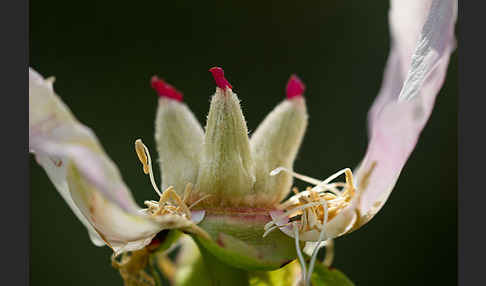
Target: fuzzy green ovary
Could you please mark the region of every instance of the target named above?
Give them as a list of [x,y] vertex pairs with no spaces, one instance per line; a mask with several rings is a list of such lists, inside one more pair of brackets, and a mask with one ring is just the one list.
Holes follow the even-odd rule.
[[273,204],[280,202],[289,192],[293,181],[292,176],[283,172],[275,176],[270,176],[270,172],[278,167],[284,167],[291,170],[307,126],[307,119],[308,117],[306,109],[304,97],[298,97],[290,100],[285,100],[281,103],[268,115],[255,132],[251,139],[251,146],[253,158],[255,159],[256,175],[255,191],[258,195],[261,201],[267,201]]
[[182,196],[187,183],[195,183],[199,167],[200,156],[202,149],[204,133],[196,118],[184,103],[161,97],[159,103],[155,125],[156,129],[155,136],[159,158],[162,182],[162,190],[166,189],[172,185],[177,193]]
[[196,191],[213,196],[207,200],[219,205],[230,204],[239,204],[245,196],[253,193],[253,186],[255,182],[254,165],[251,154],[246,125],[239,103],[238,98],[228,88],[224,91],[218,88],[216,94],[213,96],[207,122],[206,131],[196,187]]

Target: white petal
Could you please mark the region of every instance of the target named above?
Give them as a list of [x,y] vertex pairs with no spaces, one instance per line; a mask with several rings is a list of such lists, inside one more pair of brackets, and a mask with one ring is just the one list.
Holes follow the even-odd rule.
[[134,201],[130,192],[122,180],[118,169],[105,153],[92,131],[77,121],[66,106],[53,91],[52,82],[44,80],[38,73],[29,68],[29,150],[36,155],[38,161],[45,170],[62,196],[75,213],[87,227],[95,244],[99,245],[101,238],[117,252],[142,247],[147,244],[156,233],[165,228],[171,228],[185,225],[189,222],[181,218],[177,218],[155,221],[144,215]]
[[196,224],[197,224],[203,220],[205,216],[205,211],[203,210],[193,210],[195,211],[191,211],[191,220]]
[[[366,155],[356,172],[357,184],[360,195],[359,210],[362,217],[359,221],[357,227],[361,226],[374,216],[384,204],[392,190],[405,163],[416,144],[418,137],[430,115],[437,94],[443,82],[447,69],[450,54],[455,47],[454,36],[454,25],[456,20],[457,6],[457,0],[443,0],[425,1],[421,0],[407,1],[396,0],[392,2],[392,7],[390,13],[390,23],[392,35],[392,48],[385,71],[382,88],[369,113],[369,133],[370,139]],[[410,44],[415,41],[415,46]]]
[[318,247],[319,249],[326,246],[328,241],[327,239],[326,241],[322,241],[319,243],[311,241],[309,241],[305,243],[305,248],[304,246],[303,251],[306,255],[311,256],[315,248]]
[[440,60],[443,60],[444,53],[450,53],[455,45],[454,34],[454,25],[457,15],[457,0],[436,0],[432,2],[429,14],[420,34],[419,39],[412,57],[411,66],[409,70],[404,84],[399,96],[399,100],[409,100],[421,94],[421,88],[426,79],[428,81],[428,76],[434,69]]
[[105,243],[92,226],[80,211],[72,199],[69,190],[66,180],[66,165],[64,164],[58,166],[53,163],[52,159],[45,155],[36,155],[36,159],[39,165],[43,167],[47,174],[49,178],[53,183],[60,194],[72,210],[76,216],[88,230],[89,235],[92,242],[97,246],[104,246]]

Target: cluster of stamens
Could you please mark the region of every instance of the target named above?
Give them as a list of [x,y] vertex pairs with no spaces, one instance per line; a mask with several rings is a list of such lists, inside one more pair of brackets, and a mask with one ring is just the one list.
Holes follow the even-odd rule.
[[[299,192],[297,188],[293,188],[294,195],[279,206],[285,213],[265,225],[265,236],[274,229],[298,222],[299,232],[302,233],[313,229],[321,231],[326,223],[331,220],[343,209],[349,205],[356,192],[354,186],[352,173],[349,168],[344,169],[334,174],[325,180],[321,181],[296,173],[282,167],[272,170],[271,175],[276,175],[282,171],[289,173],[295,177],[304,181],[316,185],[313,187],[308,187],[304,192]],[[346,177],[346,182],[341,182],[329,183],[333,180],[344,173]],[[276,223],[284,218],[288,218],[289,222],[283,225]]]
[[160,192],[154,179],[151,158],[148,149],[139,138],[135,143],[135,149],[138,157],[143,166],[143,170],[145,174],[149,175],[153,188],[160,197],[159,201],[148,200],[143,203],[148,207],[144,211],[145,213],[153,216],[172,215],[177,215],[185,218],[189,220],[191,219],[191,213],[190,209],[200,202],[208,197],[209,195],[203,197],[194,202],[189,207],[187,203],[194,186],[190,183],[187,184],[182,198],[179,196],[172,186],[168,187],[163,193]]
[[[284,171],[299,179],[314,185],[314,187],[308,187],[304,192],[299,192],[297,188],[293,188],[294,195],[279,206],[285,213],[277,217],[265,225],[263,237],[277,228],[281,228],[286,226],[293,225],[295,244],[299,261],[302,269],[302,278],[301,282],[305,285],[309,285],[311,276],[321,242],[331,240],[328,238],[324,239],[326,235],[325,227],[328,221],[332,220],[341,211],[349,205],[356,192],[353,182],[353,176],[351,170],[347,168],[339,171],[322,181],[299,174],[282,167],[280,167],[272,171],[270,175],[276,175],[282,171]],[[306,264],[301,251],[299,243],[299,236],[311,230],[315,230],[319,231],[319,237],[317,241],[317,245],[314,249],[311,258],[308,272],[306,269]],[[344,173],[347,181],[329,183]],[[279,222],[287,217],[288,222],[283,224]]]

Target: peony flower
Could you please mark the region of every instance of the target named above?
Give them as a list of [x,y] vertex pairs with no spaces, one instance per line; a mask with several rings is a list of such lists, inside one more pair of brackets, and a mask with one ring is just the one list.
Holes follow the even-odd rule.
[[[286,88],[286,97],[264,120],[250,137],[237,95],[219,67],[210,68],[216,84],[216,89],[211,101],[206,127],[202,128],[183,100],[182,93],[155,75],[150,82],[159,96],[155,135],[162,181],[160,186],[154,181],[152,161],[149,150],[140,139],[135,142],[135,151],[158,199],[145,201],[145,209],[135,203],[116,166],[106,154],[93,132],[77,120],[53,89],[53,79],[45,79],[33,69],[29,69],[29,149],[73,211],[87,229],[93,243],[98,246],[107,245],[113,249],[115,255],[147,248],[161,230],[176,229],[191,234],[200,248],[224,263],[240,269],[253,270],[271,270],[279,268],[298,257],[302,267],[302,282],[309,284],[318,249],[332,239],[355,230],[369,221],[385,203],[432,110],[435,98],[443,82],[450,54],[454,48],[453,30],[456,18],[457,0],[414,1],[393,0],[389,16],[393,45],[386,66],[382,87],[368,115],[370,140],[364,158],[354,172],[347,167],[322,181],[293,172],[293,164],[305,132],[308,117],[304,99],[305,86],[297,76],[291,75]],[[284,201],[291,191],[294,176],[315,186],[303,191],[293,189],[295,194]],[[307,242],[305,252],[312,256],[308,271],[301,250],[301,242]],[[334,182],[343,174],[345,182]]]

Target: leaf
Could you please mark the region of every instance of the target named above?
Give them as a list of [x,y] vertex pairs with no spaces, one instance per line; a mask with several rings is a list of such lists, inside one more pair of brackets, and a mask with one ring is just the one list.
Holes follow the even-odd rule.
[[[251,273],[250,278],[250,286],[292,286],[297,285],[301,278],[301,271],[300,266],[297,260],[294,260],[286,266],[274,271],[270,271],[266,272],[262,271],[256,271]],[[311,278],[312,286],[352,286],[355,284],[347,278],[344,274],[335,268],[330,269],[322,264],[316,264]]]
[[342,272],[337,269],[332,267],[330,268],[319,263],[318,262],[315,266],[313,273],[311,277],[311,281],[313,286],[352,286],[355,284],[345,276]]
[[292,286],[296,284],[295,282],[300,279],[300,267],[297,261],[295,259],[294,261],[283,267],[277,270],[271,271],[256,271],[251,273],[250,280],[250,286]]

